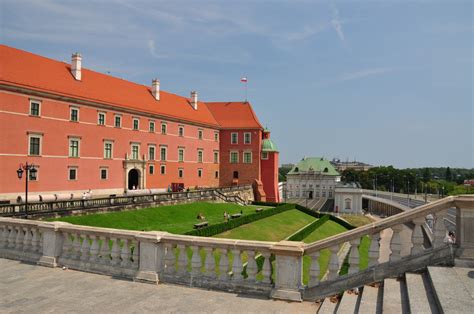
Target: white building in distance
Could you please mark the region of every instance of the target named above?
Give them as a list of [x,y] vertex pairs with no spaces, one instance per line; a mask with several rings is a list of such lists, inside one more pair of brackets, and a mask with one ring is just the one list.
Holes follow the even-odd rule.
[[363,214],[362,205],[362,189],[359,183],[352,182],[346,183],[341,182],[336,185],[335,192],[334,213],[358,214]]
[[290,170],[287,175],[287,198],[306,198],[310,199],[323,197],[324,198],[334,198],[334,190],[336,183],[340,181],[340,175],[329,161],[321,157],[305,157]]

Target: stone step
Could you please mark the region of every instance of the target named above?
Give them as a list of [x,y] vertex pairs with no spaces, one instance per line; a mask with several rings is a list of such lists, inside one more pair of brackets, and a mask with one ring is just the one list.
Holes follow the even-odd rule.
[[336,313],[337,302],[335,303],[331,302],[330,297],[328,297],[324,299],[324,300],[318,311],[318,313],[323,314],[331,314]]
[[432,288],[427,277],[426,273],[422,274],[406,273],[406,283],[408,292],[409,304],[411,313],[421,314],[428,313],[439,313],[434,296]]
[[349,291],[345,291],[340,301],[337,309],[337,313],[344,314],[349,314],[358,313],[357,308],[359,296],[355,293],[355,289],[354,291],[348,290]]
[[439,306],[444,313],[468,313],[472,312],[474,305],[473,298],[463,283],[465,281],[458,274],[454,268],[450,267],[442,267],[428,266],[428,272],[429,278],[432,285],[435,297]]
[[379,295],[382,292],[381,288],[378,288],[370,286],[364,286],[360,302],[359,309],[359,313],[370,314],[378,314],[382,312],[381,304],[381,300],[379,300]]
[[391,278],[387,278],[384,280],[383,293],[383,314],[389,314],[391,313],[396,314],[402,313],[402,304],[401,287],[401,283],[397,279]]

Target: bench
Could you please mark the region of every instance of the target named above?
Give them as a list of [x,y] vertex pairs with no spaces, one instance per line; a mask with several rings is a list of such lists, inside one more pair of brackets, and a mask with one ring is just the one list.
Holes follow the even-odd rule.
[[257,209],[254,211],[259,212],[263,211],[263,208],[255,208]]
[[206,221],[200,223],[194,224],[194,228],[197,229],[202,228],[208,226],[208,222]]
[[241,217],[241,214],[239,213],[235,213],[237,214],[232,214],[231,217],[232,219],[236,218]]

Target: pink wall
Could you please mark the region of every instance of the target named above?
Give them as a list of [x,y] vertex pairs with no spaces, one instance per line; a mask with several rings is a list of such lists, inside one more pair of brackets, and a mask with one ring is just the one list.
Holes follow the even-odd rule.
[[264,187],[264,191],[266,195],[266,201],[271,202],[280,202],[279,194],[278,189],[278,162],[279,152],[269,152],[267,161],[262,159],[262,182]]

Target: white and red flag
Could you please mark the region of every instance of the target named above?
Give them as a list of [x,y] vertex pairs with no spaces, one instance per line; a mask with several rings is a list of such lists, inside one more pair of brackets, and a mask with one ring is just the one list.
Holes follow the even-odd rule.
[[248,79],[247,81],[247,77],[242,77],[240,81],[246,83],[247,83]]

